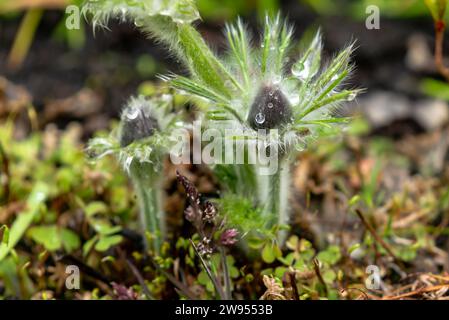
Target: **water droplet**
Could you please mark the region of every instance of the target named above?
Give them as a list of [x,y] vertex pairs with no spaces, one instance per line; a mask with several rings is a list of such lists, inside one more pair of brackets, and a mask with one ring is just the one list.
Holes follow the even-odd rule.
[[307,62],[305,63],[298,63],[294,65],[293,66],[291,71],[293,75],[303,81],[307,79],[309,77],[310,71],[310,67],[308,63]]
[[133,120],[137,118],[139,114],[139,109],[135,107],[131,107],[126,110],[126,116],[129,120]]
[[281,76],[274,76],[273,80],[273,84],[279,84],[281,81]]
[[261,113],[257,113],[259,114],[256,114],[255,119],[256,123],[261,124],[263,124],[265,121],[265,115]]
[[141,27],[143,26],[143,22],[139,19],[136,19],[134,22],[134,24],[135,26],[140,28]]
[[299,104],[299,100],[300,100],[299,94],[294,94],[290,96],[290,101],[292,105],[296,105]]
[[272,97],[274,93],[274,91],[270,91],[269,94],[270,97]]
[[305,145],[304,141],[298,141],[294,146],[297,152],[298,150],[299,152],[304,150],[306,145]]
[[168,94],[162,94],[161,96],[161,100],[163,100],[165,102],[171,102],[172,100],[172,95]]
[[271,102],[267,104],[267,107],[271,109],[272,107],[273,109],[273,102],[272,104]]
[[337,74],[335,75],[331,78],[331,81],[336,81],[338,79],[338,75]]
[[352,101],[356,98],[357,94],[356,92],[351,92],[353,93],[350,93],[347,99],[347,101]]

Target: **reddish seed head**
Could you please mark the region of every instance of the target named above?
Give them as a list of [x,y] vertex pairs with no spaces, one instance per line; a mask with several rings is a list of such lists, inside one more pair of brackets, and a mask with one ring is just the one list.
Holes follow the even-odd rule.
[[139,299],[137,294],[132,288],[128,288],[121,284],[118,284],[112,281],[112,285],[115,297],[114,298],[118,300],[135,300]]
[[187,221],[191,222],[195,221],[196,217],[196,213],[192,206],[189,206],[185,209],[184,214],[184,215]]
[[237,229],[226,229],[221,235],[220,240],[221,244],[225,246],[231,246],[235,244],[238,240],[237,239],[238,233]]

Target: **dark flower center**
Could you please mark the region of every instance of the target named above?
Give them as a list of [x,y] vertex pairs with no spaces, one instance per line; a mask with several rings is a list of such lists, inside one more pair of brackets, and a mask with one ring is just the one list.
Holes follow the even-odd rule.
[[260,89],[250,108],[248,119],[249,125],[254,129],[270,129],[279,127],[291,121],[292,113],[290,104],[287,98],[283,93],[278,86],[272,85],[263,85]]
[[120,142],[121,147],[125,147],[134,142],[148,137],[152,136],[156,130],[159,130],[159,128],[157,120],[142,109],[143,108],[132,107],[128,107],[122,114]]

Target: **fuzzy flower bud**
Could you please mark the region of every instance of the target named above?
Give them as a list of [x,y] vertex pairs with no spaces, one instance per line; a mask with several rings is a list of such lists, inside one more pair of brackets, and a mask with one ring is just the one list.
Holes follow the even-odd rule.
[[158,120],[151,114],[151,106],[148,101],[138,98],[140,99],[132,99],[123,111],[121,118],[121,126],[120,143],[121,147],[125,147],[134,142],[148,137],[152,136],[156,130],[159,130]]
[[292,110],[289,102],[287,98],[278,86],[274,85],[263,85],[257,94],[250,108],[248,119],[249,125],[254,129],[269,129],[276,128],[291,121],[292,115]]

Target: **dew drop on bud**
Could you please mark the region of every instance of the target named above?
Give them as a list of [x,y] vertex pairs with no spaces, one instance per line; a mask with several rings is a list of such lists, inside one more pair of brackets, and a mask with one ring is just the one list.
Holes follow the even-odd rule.
[[282,79],[281,76],[275,76],[273,79],[273,84],[278,84],[280,83]]
[[133,120],[137,118],[140,112],[140,110],[136,107],[131,107],[127,109],[125,115],[128,120]]
[[265,121],[265,115],[261,113],[257,113],[259,114],[256,114],[255,119],[256,123],[261,124],[263,124]]
[[294,105],[298,105],[300,101],[300,97],[299,94],[294,94],[290,96],[290,102]]
[[268,102],[267,107],[271,109],[272,107],[273,109],[273,103],[269,103]]
[[301,73],[304,69],[304,64],[302,63],[297,63],[293,65],[291,71],[293,75],[293,76],[298,77],[299,77]]
[[305,63],[300,63],[296,64],[293,66],[291,71],[293,75],[294,76],[303,81],[309,78],[310,73],[311,69],[308,63],[307,62]]

